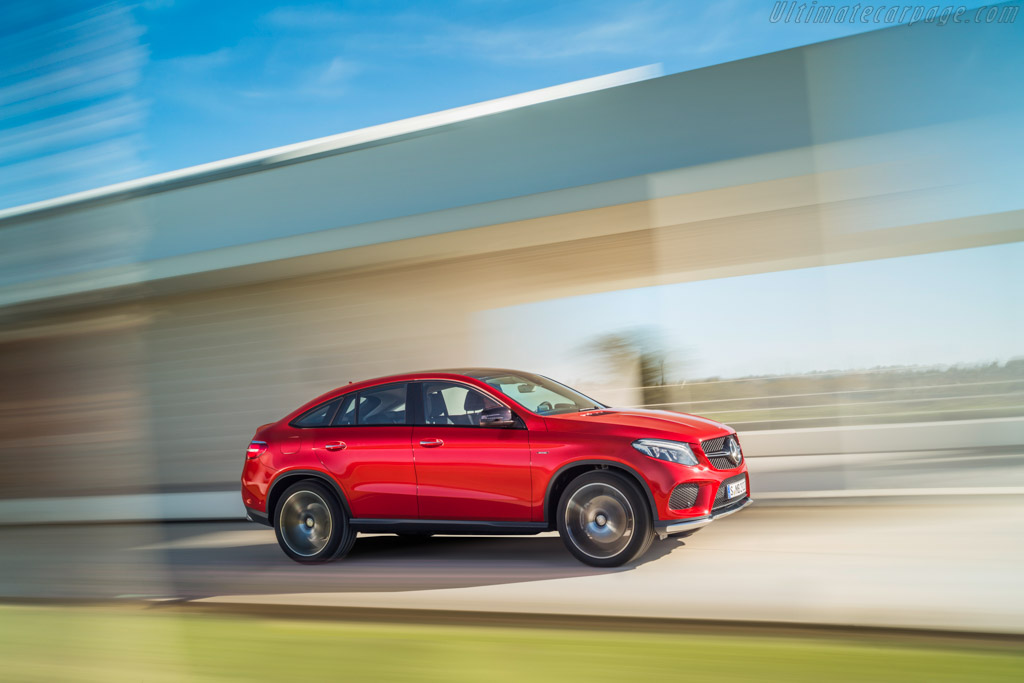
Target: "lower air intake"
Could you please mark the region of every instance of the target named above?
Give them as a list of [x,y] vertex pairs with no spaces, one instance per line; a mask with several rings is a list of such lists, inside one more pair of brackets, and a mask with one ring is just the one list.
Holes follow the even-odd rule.
[[695,505],[699,490],[698,484],[679,484],[672,492],[669,502],[669,507],[674,510],[681,510],[690,508]]

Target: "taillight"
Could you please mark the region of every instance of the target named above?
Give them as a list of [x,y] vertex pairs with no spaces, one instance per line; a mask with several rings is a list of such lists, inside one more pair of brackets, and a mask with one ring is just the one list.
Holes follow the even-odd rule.
[[267,443],[263,441],[252,440],[246,451],[246,457],[249,459],[253,459],[257,458],[267,450]]

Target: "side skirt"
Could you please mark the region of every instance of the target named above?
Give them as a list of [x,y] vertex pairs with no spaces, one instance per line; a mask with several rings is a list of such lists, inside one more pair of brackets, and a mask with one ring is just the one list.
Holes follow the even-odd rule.
[[271,527],[273,526],[267,514],[247,507],[246,510],[247,515],[246,516],[247,520],[259,524]]
[[350,523],[356,531],[366,533],[400,533],[404,532],[417,533],[491,535],[530,535],[548,531],[548,523],[542,522],[472,521],[385,519],[351,519]]

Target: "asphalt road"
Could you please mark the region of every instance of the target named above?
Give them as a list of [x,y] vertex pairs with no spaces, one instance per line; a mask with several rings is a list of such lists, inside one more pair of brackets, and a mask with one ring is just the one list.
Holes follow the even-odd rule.
[[575,562],[554,534],[531,537],[442,537],[410,542],[393,536],[361,536],[349,558],[329,565],[309,567],[293,564],[279,550],[271,530],[246,523],[185,523],[14,527],[0,528],[0,596],[27,598],[145,599],[302,605],[574,614],[610,618],[624,616],[751,620],[1024,632],[1024,497],[994,496],[986,498],[960,498],[953,504],[753,507],[708,527],[689,539],[657,541],[640,563],[615,570],[598,570]]

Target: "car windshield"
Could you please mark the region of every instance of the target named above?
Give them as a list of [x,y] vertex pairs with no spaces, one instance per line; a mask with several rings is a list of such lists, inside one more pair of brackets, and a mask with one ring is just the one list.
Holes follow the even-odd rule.
[[542,376],[524,373],[466,373],[482,381],[506,395],[533,412],[543,415],[562,414],[589,410],[606,407],[601,404],[568,387]]

